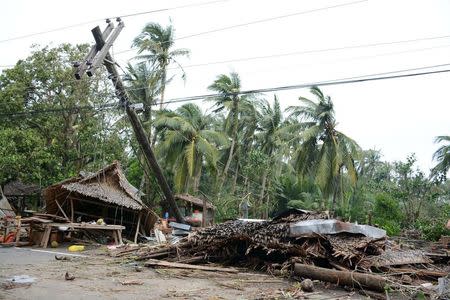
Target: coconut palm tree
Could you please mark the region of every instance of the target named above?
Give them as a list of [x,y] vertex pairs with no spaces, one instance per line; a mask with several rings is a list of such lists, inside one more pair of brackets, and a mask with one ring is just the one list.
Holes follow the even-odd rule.
[[[276,157],[280,158],[278,151],[282,144],[280,132],[284,125],[281,108],[277,97],[275,94],[273,106],[265,99],[261,99],[258,104],[260,115],[258,130],[259,131],[256,135],[259,146],[261,150],[268,158],[267,165],[263,172],[260,194],[260,203],[263,203],[268,179],[269,170],[273,170],[276,165],[282,165],[280,161],[276,161]],[[268,202],[267,200],[266,211],[266,219],[268,216]]]
[[160,103],[160,108],[162,109],[164,100],[165,90],[165,86],[167,82],[167,69],[170,64],[173,63],[180,67],[183,73],[182,77],[184,78],[185,74],[181,66],[177,60],[178,57],[188,57],[191,52],[187,49],[173,49],[174,43],[174,29],[172,25],[164,27],[157,23],[148,23],[141,32],[134,40],[132,46],[138,48],[138,59],[150,62],[160,71],[161,96]]
[[299,118],[305,124],[305,130],[300,133],[301,142],[296,151],[295,156],[295,167],[299,175],[304,176],[312,176],[319,187],[323,196],[327,198],[332,197],[331,211],[335,212],[336,200],[339,193],[343,193],[343,175],[345,170],[352,185],[356,184],[357,178],[357,174],[354,161],[358,156],[360,149],[356,142],[341,132],[336,130],[336,122],[334,113],[333,102],[329,96],[325,96],[318,87],[312,87],[310,91],[317,98],[316,102],[303,97],[298,98],[303,105],[287,108],[291,113],[291,117]]
[[151,137],[151,129],[152,107],[155,103],[157,97],[161,94],[162,88],[160,80],[160,71],[152,67],[152,65],[147,62],[142,62],[135,65],[128,64],[127,68],[127,72],[125,75],[124,80],[127,84],[128,92],[132,100],[137,103],[142,103],[144,108],[143,117],[143,121],[147,134]]
[[232,72],[229,76],[224,74],[219,75],[213,83],[207,88],[210,90],[218,93],[220,95],[209,100],[215,101],[214,107],[215,106],[214,114],[227,109],[229,112],[224,125],[225,129],[231,128],[230,136],[231,140],[230,148],[228,150],[228,157],[222,173],[222,177],[219,189],[221,188],[225,180],[233,158],[237,141],[239,122],[239,108],[241,100],[245,100],[239,94],[241,87],[241,81],[238,73]]
[[442,142],[447,143],[437,149],[433,155],[433,159],[437,161],[437,164],[432,168],[431,173],[432,177],[436,178],[441,177],[443,180],[446,176],[450,168],[450,136],[439,136],[435,138],[435,143],[440,143]]
[[227,145],[228,141],[224,134],[211,129],[212,117],[204,114],[196,104],[189,103],[180,107],[174,112],[169,112],[163,113],[155,120],[155,126],[162,131],[163,139],[157,151],[165,155],[166,161],[173,166],[175,174],[175,190],[187,192],[191,186],[194,193],[198,192],[203,165],[205,163],[214,169],[216,168],[216,164],[219,157],[219,149]]

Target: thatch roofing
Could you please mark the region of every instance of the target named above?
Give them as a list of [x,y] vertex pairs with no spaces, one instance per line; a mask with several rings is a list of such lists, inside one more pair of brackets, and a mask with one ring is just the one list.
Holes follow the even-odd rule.
[[95,173],[68,179],[48,187],[43,192],[46,203],[47,210],[53,206],[56,198],[62,194],[78,194],[95,200],[136,210],[141,210],[145,207],[140,198],[140,194],[138,190],[128,182],[120,166],[119,162],[114,162]]
[[32,184],[26,184],[19,180],[15,180],[17,181],[12,181],[4,185],[3,192],[5,196],[27,196],[37,194],[41,193],[40,192],[40,188],[38,185]]
[[[189,202],[195,205],[203,207],[203,199],[197,198],[191,195],[187,194],[178,194],[173,197],[177,200],[178,200],[186,202]],[[206,200],[206,207],[209,209],[215,209],[214,205],[210,202]]]

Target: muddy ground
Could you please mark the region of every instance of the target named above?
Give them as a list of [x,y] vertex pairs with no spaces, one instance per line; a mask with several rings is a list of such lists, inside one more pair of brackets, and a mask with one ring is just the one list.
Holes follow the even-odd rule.
[[[152,299],[294,299],[364,299],[365,297],[353,292],[349,292],[333,287],[327,287],[317,282],[314,293],[305,293],[300,290],[298,282],[279,278],[260,273],[250,273],[244,270],[238,274],[234,274],[174,269],[166,269],[136,268],[136,262],[130,260],[113,258],[106,255],[105,249],[99,248],[85,251],[76,256],[72,255],[69,260],[55,260],[55,252],[67,253],[66,248],[55,249],[23,248],[0,248],[0,299]],[[36,278],[32,284],[14,284],[8,280],[17,275],[26,275]],[[71,281],[65,279],[65,272],[76,278]]]

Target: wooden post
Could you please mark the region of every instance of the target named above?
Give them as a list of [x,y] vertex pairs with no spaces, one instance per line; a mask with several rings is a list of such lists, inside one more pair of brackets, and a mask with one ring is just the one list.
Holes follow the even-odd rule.
[[47,225],[44,232],[43,236],[42,241],[41,243],[43,248],[47,248],[48,243],[50,238],[52,227],[51,225]]
[[68,220],[69,220],[68,216],[66,214],[59,203],[58,200],[55,199],[55,201],[59,209],[62,213],[64,217]]
[[73,200],[74,199],[70,198],[71,214],[71,221],[73,224],[74,220],[74,205]]
[[136,245],[138,236],[139,231],[141,216],[141,212],[139,212],[137,225],[136,230],[135,236],[134,238],[134,242]]
[[202,221],[202,227],[206,227],[206,224],[207,210],[206,200],[203,196],[203,204]]
[[21,216],[17,216],[16,219],[17,223],[16,236],[15,238],[16,246],[18,245],[20,239],[21,223]]
[[[103,50],[109,51],[101,48],[105,45],[105,40],[99,27],[97,26],[92,31],[92,33],[96,42],[97,49],[102,49],[102,50],[97,54],[103,56],[106,58],[103,62],[109,73],[116,90],[116,94],[120,100],[120,104],[124,106],[137,140],[144,154],[148,166],[152,169],[164,195],[166,200],[173,212],[177,221],[184,224],[184,220],[176,203],[171,190],[157,161],[139,118],[134,110],[130,107],[129,99],[122,81],[114,64],[113,59],[109,53],[104,54]],[[123,26],[122,20],[119,27],[115,29],[120,31]],[[111,46],[112,43],[109,38],[107,46]],[[114,37],[118,36],[113,32]]]

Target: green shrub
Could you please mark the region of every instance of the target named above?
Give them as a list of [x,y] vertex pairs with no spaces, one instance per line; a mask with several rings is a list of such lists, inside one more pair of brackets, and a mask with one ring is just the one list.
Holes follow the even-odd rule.
[[373,214],[375,224],[379,225],[381,228],[385,229],[388,235],[393,236],[398,235],[401,230],[401,226],[402,216],[400,208],[398,202],[393,198],[389,195],[385,193],[380,193],[375,196],[375,202]]
[[416,221],[415,226],[416,229],[420,230],[424,238],[431,241],[437,241],[443,235],[450,235],[450,230],[445,227],[450,215],[450,203],[444,203],[436,206],[437,209],[433,216],[423,217]]

